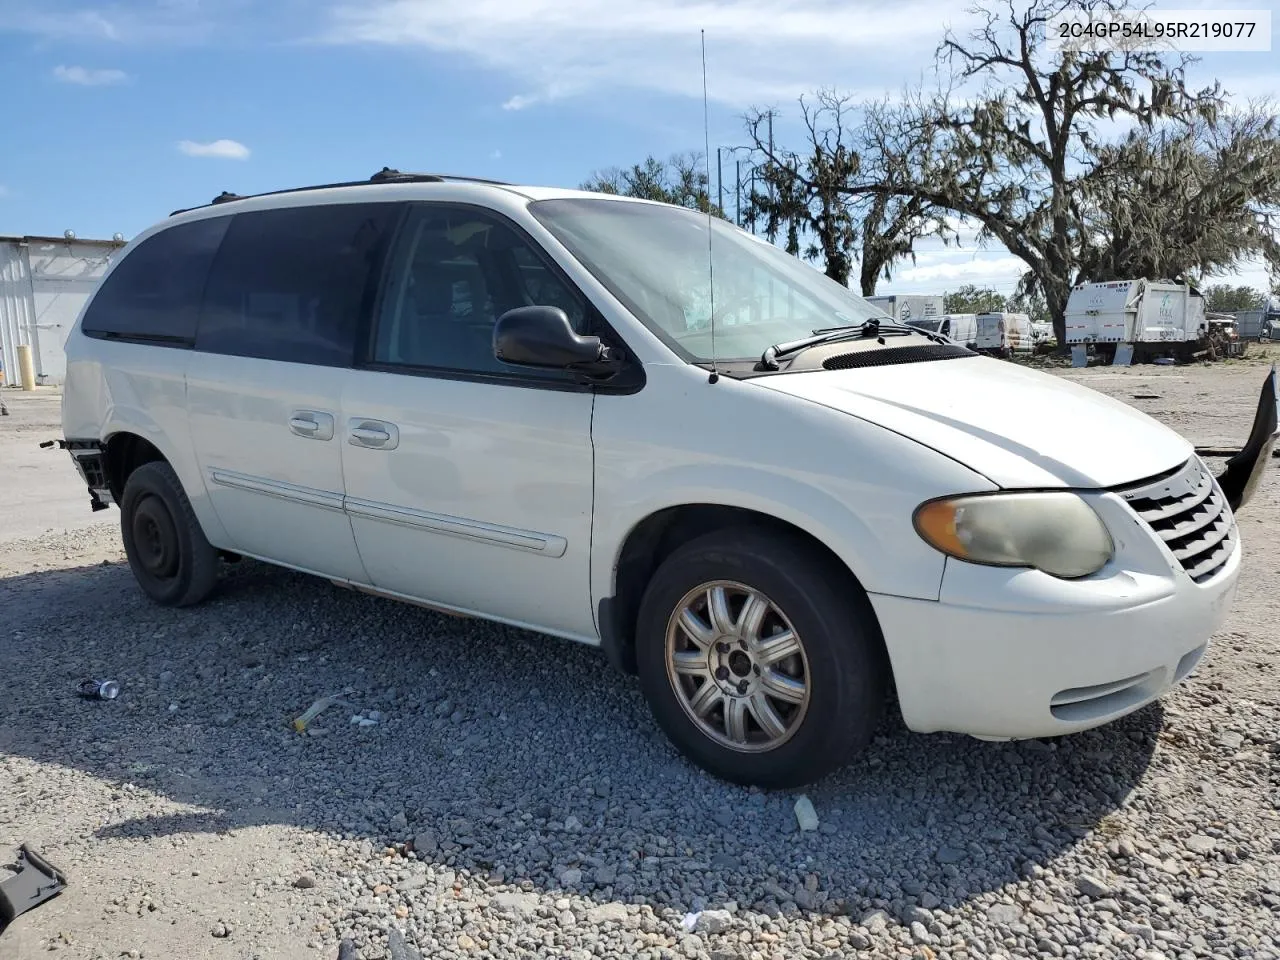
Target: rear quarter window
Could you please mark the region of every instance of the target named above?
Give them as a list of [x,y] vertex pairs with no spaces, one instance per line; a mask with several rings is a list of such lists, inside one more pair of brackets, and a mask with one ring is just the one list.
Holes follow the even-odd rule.
[[228,227],[230,217],[216,217],[177,225],[153,234],[125,255],[105,279],[87,308],[81,327],[83,333],[93,337],[189,347],[194,342],[202,295],[209,270]]

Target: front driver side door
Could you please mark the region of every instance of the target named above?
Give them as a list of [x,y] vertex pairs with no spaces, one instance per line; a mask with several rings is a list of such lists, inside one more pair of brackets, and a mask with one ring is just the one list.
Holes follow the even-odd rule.
[[541,371],[507,365],[492,355],[495,318],[510,308],[536,303],[562,306],[581,331],[590,316],[585,302],[534,244],[499,215],[467,206],[423,203],[412,208],[392,253],[364,367],[344,375],[341,440],[348,509],[362,561],[374,586],[396,594],[580,639],[596,638],[588,588],[593,497],[592,392],[561,371]]

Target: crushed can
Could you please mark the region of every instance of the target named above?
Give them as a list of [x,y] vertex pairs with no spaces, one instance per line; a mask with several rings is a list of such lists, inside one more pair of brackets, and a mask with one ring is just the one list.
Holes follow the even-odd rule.
[[117,681],[106,679],[85,679],[78,685],[78,691],[80,696],[87,699],[108,700],[113,700],[117,698],[120,691],[120,687]]

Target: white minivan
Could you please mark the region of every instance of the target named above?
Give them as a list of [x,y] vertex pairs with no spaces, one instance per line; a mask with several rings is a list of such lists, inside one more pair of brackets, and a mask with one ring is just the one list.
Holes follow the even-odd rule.
[[805,263],[725,222],[684,208],[611,196],[385,171],[371,180],[234,198],[176,214],[139,235],[116,260],[69,335],[62,438],[88,486],[92,506],[119,505],[126,557],[142,589],[160,605],[193,605],[214,590],[221,559],[250,556],[370,592],[600,646],[616,667],[636,674],[658,724],[692,761],[730,781],[770,786],[803,785],[842,764],[867,743],[892,692],[908,728],[1004,740],[1071,733],[1110,721],[1151,701],[1192,671],[1230,608],[1242,554],[1233,510],[1253,492],[1276,432],[1275,371],[1265,383],[1251,441],[1216,480],[1185,439],[1130,406],[1068,381],[983,357],[939,335],[899,324]]

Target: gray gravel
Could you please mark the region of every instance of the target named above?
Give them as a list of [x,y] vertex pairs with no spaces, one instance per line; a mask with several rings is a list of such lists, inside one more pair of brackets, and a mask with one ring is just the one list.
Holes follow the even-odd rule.
[[[1159,704],[1103,729],[1063,740],[993,745],[953,736],[912,736],[890,718],[864,758],[808,791],[821,827],[799,832],[793,793],[766,793],[724,785],[686,764],[654,727],[633,680],[612,674],[597,650],[341,591],[322,582],[250,562],[236,567],[213,600],[192,611],[161,610],[144,600],[120,559],[116,529],[98,527],[12,544],[0,565],[0,858],[28,839],[71,875],[67,893],[24,917],[0,941],[0,955],[94,957],[345,958],[616,957],[777,960],[803,958],[1229,957],[1280,960],[1280,698],[1273,680],[1280,649],[1276,620],[1280,542],[1246,526],[1248,581],[1272,583],[1265,611],[1247,598],[1190,684]],[[71,693],[81,676],[113,676],[123,687],[115,703],[79,701]],[[1273,472],[1250,515],[1280,525],[1280,480]],[[287,725],[319,696],[343,694],[302,736]]]

